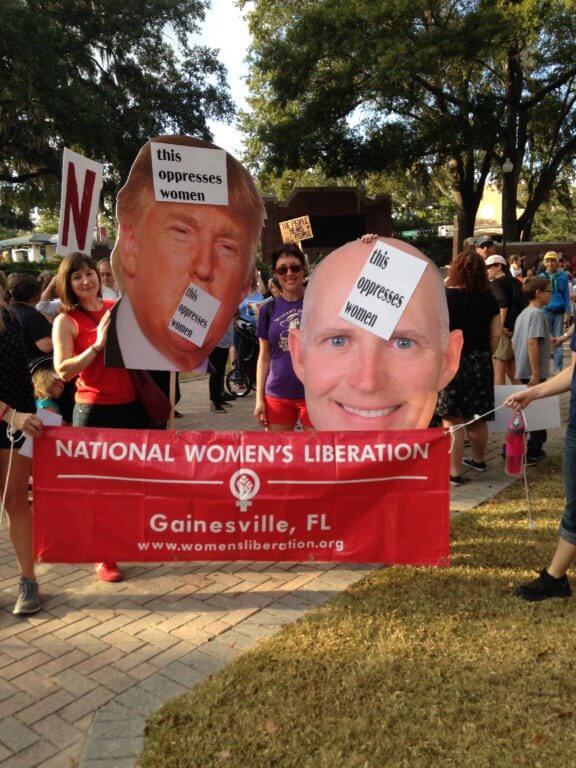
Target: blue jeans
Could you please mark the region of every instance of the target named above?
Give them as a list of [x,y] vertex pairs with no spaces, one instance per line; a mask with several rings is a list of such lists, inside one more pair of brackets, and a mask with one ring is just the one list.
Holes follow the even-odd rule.
[[[562,336],[564,332],[564,312],[545,312],[549,324],[551,335],[554,337]],[[553,350],[554,372],[557,373],[561,372],[563,367],[563,346],[560,344]]]
[[565,437],[563,457],[563,477],[566,502],[559,530],[559,537],[571,544],[576,545],[576,429],[568,425]]

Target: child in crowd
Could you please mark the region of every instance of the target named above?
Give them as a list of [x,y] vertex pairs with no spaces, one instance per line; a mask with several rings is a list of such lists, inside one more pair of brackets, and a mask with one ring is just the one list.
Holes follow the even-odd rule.
[[58,402],[64,390],[64,381],[58,377],[54,370],[50,369],[42,369],[34,372],[32,376],[36,406],[38,409],[42,408],[60,414],[61,412]]
[[[527,278],[522,287],[522,291],[529,304],[520,314],[516,320],[512,342],[516,358],[516,376],[522,383],[534,386],[546,380],[549,375],[552,344],[549,325],[543,309],[550,300],[552,290],[548,278],[540,276]],[[534,465],[544,457],[545,453],[542,448],[547,438],[546,430],[530,431],[527,446],[527,465]]]

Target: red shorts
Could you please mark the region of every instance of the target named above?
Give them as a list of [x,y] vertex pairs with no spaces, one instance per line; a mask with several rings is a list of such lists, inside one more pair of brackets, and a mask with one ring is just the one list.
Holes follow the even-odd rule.
[[299,419],[303,427],[312,427],[307,411],[304,399],[277,398],[265,395],[265,403],[266,419],[268,424],[281,425],[288,425],[293,428]]

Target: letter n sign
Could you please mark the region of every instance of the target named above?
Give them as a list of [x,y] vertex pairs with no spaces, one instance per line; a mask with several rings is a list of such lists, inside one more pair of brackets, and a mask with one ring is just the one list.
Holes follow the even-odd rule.
[[98,210],[99,199],[102,182],[103,166],[67,149],[64,149],[63,160],[61,201],[57,253],[62,257],[72,252],[78,251],[90,254]]

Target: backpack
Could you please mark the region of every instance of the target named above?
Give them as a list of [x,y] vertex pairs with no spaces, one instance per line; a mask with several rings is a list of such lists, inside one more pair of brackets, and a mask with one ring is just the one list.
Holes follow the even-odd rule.
[[528,304],[527,300],[522,291],[522,285],[516,278],[512,278],[513,282],[512,287],[512,305],[509,309],[509,319],[507,316],[507,324],[510,324],[513,331],[516,320],[520,314],[526,307]]

